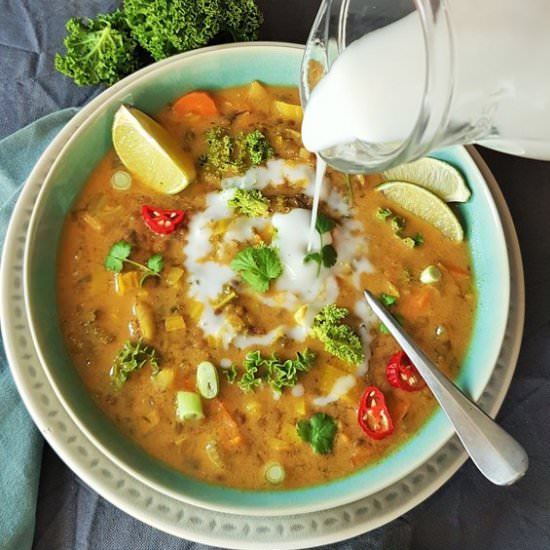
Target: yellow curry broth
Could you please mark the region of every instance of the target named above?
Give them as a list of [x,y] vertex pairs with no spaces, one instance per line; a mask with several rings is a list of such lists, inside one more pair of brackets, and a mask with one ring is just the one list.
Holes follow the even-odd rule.
[[[174,400],[177,390],[195,391],[196,366],[206,359],[219,366],[223,359],[241,365],[246,350],[220,346],[196,326],[201,307],[188,296],[189,285],[183,270],[188,221],[204,209],[206,194],[219,188],[220,178],[200,169],[198,180],[176,196],[158,195],[135,181],[130,191],[116,191],[110,184],[111,175],[122,167],[112,151],[98,164],[65,224],[59,255],[58,296],[62,327],[74,365],[99,406],[124,432],[149,453],[182,472],[205,480],[239,488],[260,489],[268,486],[263,474],[267,463],[278,460],[287,471],[282,487],[306,486],[341,477],[381,458],[415,432],[433,411],[434,401],[427,389],[411,393],[393,387],[386,381],[385,368],[389,356],[399,349],[391,337],[372,327],[371,361],[366,375],[357,377],[355,386],[339,399],[322,407],[313,404],[316,397],[328,394],[337,377],[357,373],[355,368],[328,354],[317,340],[309,337],[304,344],[282,336],[271,346],[253,346],[264,354],[290,358],[306,346],[317,354],[312,370],[300,378],[304,395],[285,389],[278,399],[267,385],[247,394],[220,374],[220,394],[213,400],[203,399],[205,419],[185,422],[176,420]],[[394,311],[403,316],[403,324],[444,372],[454,377],[467,347],[475,304],[467,244],[449,242],[435,228],[403,211],[374,190],[378,178],[352,177],[353,213],[363,226],[366,256],[376,269],[363,277],[362,283],[374,292],[399,295]],[[204,120],[195,115],[176,117],[169,105],[157,118],[197,159],[207,151],[203,132],[214,124],[223,124],[233,133],[258,128],[265,132],[278,157],[313,164],[313,157],[303,149],[299,140],[299,122],[274,114],[269,102],[276,98],[298,104],[296,89],[266,87],[267,96],[251,100],[249,86],[211,93],[221,113],[219,120]],[[153,333],[145,340],[159,351],[162,376],[152,377],[149,366],[131,374],[122,389],[114,390],[109,375],[113,359],[126,340],[144,336],[135,313],[139,303],[149,312]],[[165,263],[163,275],[121,292],[118,276],[104,269],[103,262],[113,242],[123,239],[133,244],[132,258],[143,263],[152,253],[162,253]],[[384,392],[396,429],[390,437],[377,441],[368,438],[357,424],[357,406],[364,387],[374,384]],[[293,324],[293,312],[256,303],[251,296],[243,292],[231,306],[246,330],[262,335],[279,324]],[[336,419],[338,429],[332,453],[318,455],[296,435],[296,422],[321,410]],[[157,235],[145,228],[139,211],[144,204],[185,210],[186,223],[171,235]],[[407,220],[407,234],[422,233],[425,245],[410,249],[395,237],[388,224],[375,216],[379,207],[387,207]],[[341,278],[338,305],[353,309],[361,294],[346,280]],[[423,268],[431,264],[438,265],[444,275],[437,285],[423,285],[417,280]],[[265,196],[302,195],[302,190],[288,185],[264,189]],[[329,172],[331,184],[350,199],[345,177]],[[167,332],[166,319],[173,317],[183,318],[184,329]],[[349,324],[357,331],[361,320],[351,314]],[[445,326],[445,333],[436,337],[436,326]],[[301,196],[301,203],[310,204],[310,200]]]

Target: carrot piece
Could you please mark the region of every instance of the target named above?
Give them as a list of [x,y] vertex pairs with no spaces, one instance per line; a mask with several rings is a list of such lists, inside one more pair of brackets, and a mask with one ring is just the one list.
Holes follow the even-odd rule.
[[226,431],[227,439],[224,443],[232,445],[242,442],[242,436],[239,427],[237,423],[222,401],[216,399],[211,401],[215,403],[217,410],[217,415],[220,422],[220,426]]
[[218,116],[219,112],[214,101],[208,93],[195,91],[197,92],[191,92],[183,96],[176,100],[172,107],[173,112],[179,115],[184,115],[188,113],[194,113],[206,117]]
[[470,272],[460,267],[453,264],[445,263],[441,264],[445,270],[447,270],[451,275],[461,277],[470,277]]
[[428,286],[424,286],[412,294],[407,298],[402,300],[402,301],[399,305],[399,312],[406,317],[410,317],[413,318],[424,313],[432,297],[432,288]]

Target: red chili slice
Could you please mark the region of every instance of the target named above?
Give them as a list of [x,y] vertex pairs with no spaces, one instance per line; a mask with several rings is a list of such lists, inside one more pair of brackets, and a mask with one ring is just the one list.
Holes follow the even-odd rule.
[[394,430],[393,423],[386,404],[384,396],[380,390],[376,386],[371,386],[366,388],[361,398],[358,411],[358,422],[363,431],[371,438],[376,440],[380,440],[390,435]]
[[171,234],[184,219],[184,213],[182,210],[172,209],[162,209],[147,205],[143,205],[141,211],[142,216],[146,225],[154,232],[158,234]]
[[395,387],[409,392],[421,390],[427,385],[404,351],[399,351],[390,357],[386,367],[386,377],[390,384]]

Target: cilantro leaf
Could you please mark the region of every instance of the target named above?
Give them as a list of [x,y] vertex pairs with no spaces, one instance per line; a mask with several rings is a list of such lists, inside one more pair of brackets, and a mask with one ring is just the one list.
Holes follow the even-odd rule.
[[230,266],[235,272],[239,273],[245,282],[258,292],[266,292],[269,287],[270,281],[279,277],[284,270],[276,249],[263,244],[255,246],[249,246],[238,253],[231,262]]
[[319,275],[321,266],[328,268],[336,264],[337,256],[337,252],[333,245],[328,244],[323,246],[323,234],[331,231],[336,226],[336,222],[330,218],[320,213],[317,216],[315,227],[320,239],[320,245],[321,247],[319,252],[310,252],[304,256],[304,264],[314,260],[318,264],[317,275]]
[[155,254],[149,257],[145,265],[130,259],[132,248],[131,244],[124,240],[120,240],[112,245],[107,256],[104,261],[104,267],[109,271],[119,273],[123,270],[124,262],[140,270],[142,273],[140,280],[140,287],[148,277],[155,276],[159,277],[164,265],[164,260],[160,254]]
[[104,266],[107,270],[119,273],[122,271],[123,266],[123,262],[127,259],[131,252],[132,246],[126,241],[122,240],[113,244],[109,251],[107,256],[104,262]]
[[314,261],[320,264],[322,260],[321,255],[319,252],[312,252],[307,254],[306,254],[303,259],[304,263],[309,263],[310,261]]
[[310,332],[323,343],[326,351],[331,354],[348,363],[358,365],[364,360],[364,353],[361,340],[349,326],[341,322],[348,314],[347,308],[339,308],[334,304],[330,304],[323,307],[319,313],[314,317],[313,326]]
[[329,454],[332,450],[337,429],[337,425],[332,417],[324,413],[316,413],[308,420],[300,420],[297,424],[297,432],[300,438],[311,445],[315,454]]
[[336,222],[332,219],[322,213],[318,213],[315,225],[316,231],[321,235],[330,231],[336,226]]
[[321,255],[321,260],[324,267],[327,268],[331,267],[336,264],[337,257],[337,253],[334,247],[330,244],[322,247],[320,255]]
[[164,267],[164,261],[162,255],[158,254],[154,254],[148,258],[146,265],[148,269],[152,271],[155,274],[159,274]]

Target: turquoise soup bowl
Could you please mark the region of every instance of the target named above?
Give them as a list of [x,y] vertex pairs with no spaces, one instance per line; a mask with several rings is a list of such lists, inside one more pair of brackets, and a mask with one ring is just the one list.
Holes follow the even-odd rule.
[[[68,141],[46,177],[31,220],[24,264],[26,303],[33,339],[42,365],[61,402],[82,431],[101,451],[131,475],[160,491],[187,502],[218,511],[263,515],[286,514],[327,509],[374,493],[394,483],[425,462],[453,436],[452,428],[441,411],[437,411],[416,434],[384,459],[345,478],[305,489],[270,491],[242,491],[205,483],[179,473],[147,454],[120,433],[114,425],[99,410],[86,390],[68,356],[60,329],[56,300],[56,253],[64,219],[94,167],[111,147],[111,128],[114,113],[121,103],[134,105],[148,113],[154,113],[184,92],[195,89],[213,89],[245,84],[257,80],[276,85],[297,85],[303,50],[299,46],[271,43],[258,43],[215,47],[177,56],[143,69],[106,91],[84,108],[84,121]],[[479,301],[472,338],[457,381],[464,391],[475,399],[479,398],[494,368],[503,340],[510,298],[508,254],[500,220],[490,192],[473,160],[464,148],[455,147],[436,154],[461,169],[473,193],[472,200],[459,207],[470,245]]]

